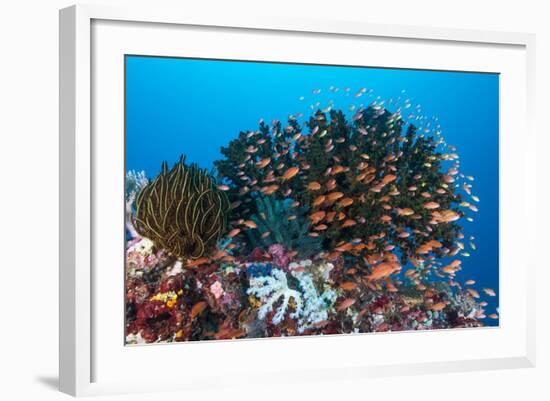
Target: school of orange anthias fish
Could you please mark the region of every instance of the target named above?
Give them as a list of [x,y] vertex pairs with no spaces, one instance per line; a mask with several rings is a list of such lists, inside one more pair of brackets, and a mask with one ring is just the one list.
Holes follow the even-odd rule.
[[[289,115],[287,123],[260,121],[257,131],[243,131],[221,151],[223,158],[215,162],[215,172],[209,173],[186,165],[183,157],[170,171],[166,163],[158,177],[147,178],[144,173],[128,172],[126,179],[127,227],[126,265],[126,344],[206,340],[480,327],[488,319],[498,319],[498,310],[488,311],[486,297],[496,297],[494,289],[479,287],[467,274],[468,253],[476,250],[473,237],[462,234],[462,220],[473,222],[479,200],[472,192],[474,178],[461,173],[458,151],[443,140],[438,120],[421,116],[421,109],[402,97],[385,102],[374,96],[371,90],[330,87],[328,93],[342,93],[354,103],[340,111],[331,100],[324,108],[319,101],[310,105],[311,115],[304,119],[304,113]],[[320,95],[321,89],[315,89],[311,96]]]

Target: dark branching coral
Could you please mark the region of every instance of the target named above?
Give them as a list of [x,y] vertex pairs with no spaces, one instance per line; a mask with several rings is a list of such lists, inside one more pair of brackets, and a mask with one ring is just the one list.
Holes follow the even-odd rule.
[[[377,254],[392,244],[400,254],[404,262],[426,252],[424,244],[432,240],[442,246],[427,250],[439,257],[456,251],[455,240],[461,236],[460,226],[451,220],[434,224],[434,210],[424,207],[428,201],[438,205],[437,209],[458,217],[465,215],[459,208],[461,198],[455,180],[444,168],[445,155],[439,152],[436,138],[417,132],[415,126],[405,124],[399,114],[380,107],[369,107],[357,112],[350,123],[342,111],[315,112],[303,127],[292,116],[284,127],[277,121],[269,126],[262,122],[256,132],[243,132],[221,150],[225,158],[215,163],[219,175],[230,188],[228,192],[230,200],[238,205],[232,212],[231,219],[248,219],[259,211],[255,199],[261,193],[281,199],[290,198],[310,207],[310,213],[327,213],[313,230],[323,239],[323,249],[333,249],[343,243],[360,238],[367,247],[362,254]],[[290,179],[285,179],[284,174],[292,168],[300,170]],[[340,192],[342,199],[330,199],[329,196],[337,197]],[[315,202],[325,195],[327,200]]]
[[199,258],[211,249],[226,229],[227,213],[229,209],[228,199],[224,192],[218,189],[214,178],[204,169],[199,168],[196,164],[186,166],[183,155],[169,172],[166,161],[163,163],[161,173],[141,190],[136,199],[135,229],[142,235],[152,240],[157,247],[162,248],[179,258]]
[[256,205],[257,213],[250,218],[257,224],[257,230],[248,230],[247,233],[252,248],[259,247],[266,249],[273,244],[281,244],[288,250],[292,250],[297,251],[300,257],[308,257],[320,251],[321,249],[321,242],[319,238],[315,238],[308,236],[310,228],[310,223],[307,214],[307,208],[293,208],[290,204],[291,200],[282,200],[267,196],[259,196],[256,200]]

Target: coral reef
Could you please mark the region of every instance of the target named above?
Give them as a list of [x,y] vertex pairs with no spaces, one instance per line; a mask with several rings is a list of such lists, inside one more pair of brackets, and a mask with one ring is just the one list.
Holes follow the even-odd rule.
[[445,144],[437,131],[428,136],[428,130],[403,121],[400,107],[394,113],[375,101],[366,107],[353,108],[353,117],[331,107],[315,112],[301,124],[296,116],[290,116],[286,124],[260,121],[258,131],[243,131],[221,151],[223,158],[215,162],[217,176],[195,165],[186,165],[183,156],[170,171],[165,161],[160,174],[150,182],[143,173],[129,172],[126,181],[127,226],[126,261],[126,344],[269,337],[439,329],[483,326],[486,319],[498,319],[498,313],[486,313],[487,302],[481,297],[494,297],[497,293],[488,287],[477,293],[474,279],[459,283],[468,240],[473,251],[472,238],[464,239],[462,219],[471,219],[469,212],[477,212],[477,199],[471,192],[473,178],[460,173],[457,150]]
[[226,229],[226,216],[229,206],[225,193],[217,188],[215,179],[205,170],[200,168],[196,165],[186,166],[183,156],[169,172],[166,161],[162,164],[162,172],[152,181],[144,186],[138,194],[135,201],[136,209],[134,220],[134,226],[139,234],[152,240],[156,246],[165,250],[176,257],[197,259],[213,248]]

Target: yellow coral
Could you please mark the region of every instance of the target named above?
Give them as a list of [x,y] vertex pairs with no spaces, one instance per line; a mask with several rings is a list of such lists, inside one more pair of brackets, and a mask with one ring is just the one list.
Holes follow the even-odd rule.
[[261,301],[257,299],[257,298],[253,296],[249,296],[248,300],[249,300],[250,305],[254,308],[258,308],[262,305]]
[[170,308],[172,308],[177,302],[178,294],[177,294],[173,291],[167,291],[169,292],[162,293],[160,292],[154,295],[151,299],[151,301],[159,301],[164,303]]

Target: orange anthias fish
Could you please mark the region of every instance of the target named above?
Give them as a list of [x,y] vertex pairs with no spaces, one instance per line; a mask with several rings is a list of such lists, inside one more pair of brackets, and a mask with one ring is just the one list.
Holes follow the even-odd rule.
[[339,252],[343,252],[350,251],[353,247],[354,246],[350,243],[343,243],[335,248],[335,250]]
[[318,182],[314,181],[312,182],[310,182],[307,187],[309,190],[316,191],[321,189],[321,185]]
[[372,269],[371,274],[367,276],[367,280],[370,281],[377,280],[388,277],[395,272],[399,271],[401,268],[399,264],[386,262],[381,262]]
[[386,185],[393,181],[398,177],[392,174],[387,174],[389,175],[384,176],[382,180],[383,185]]
[[452,222],[458,220],[461,216],[456,212],[452,210],[444,210],[440,212],[438,211],[432,212],[432,216],[435,221],[438,222]]
[[440,205],[436,202],[428,202],[424,204],[424,208],[428,210],[436,209],[440,207]]
[[432,305],[431,308],[434,311],[440,311],[444,309],[447,305],[447,303],[445,302],[439,302],[437,303]]
[[356,221],[351,219],[346,220],[344,223],[343,223],[341,227],[344,228],[350,227],[356,224]]
[[325,202],[326,198],[326,196],[324,195],[320,195],[314,200],[313,205],[314,206],[318,206]]
[[349,206],[353,204],[353,199],[347,197],[343,199],[338,203],[339,207],[343,208]]
[[254,221],[250,220],[246,220],[248,221],[244,221],[243,224],[247,227],[252,229],[257,228],[257,224]]
[[309,216],[311,220],[314,225],[321,221],[326,216],[326,212],[322,211],[319,211],[314,213]]
[[348,298],[344,300],[339,304],[337,305],[336,310],[338,312],[342,311],[352,306],[356,301],[357,300],[350,298]]
[[256,166],[259,168],[263,168],[267,166],[271,161],[271,159],[269,158],[264,158],[256,163]]
[[340,165],[336,166],[332,169],[332,175],[336,175],[346,171],[346,168]]
[[328,191],[332,191],[336,186],[336,180],[332,179],[326,183],[326,190]]
[[483,291],[488,295],[494,297],[496,296],[496,294],[494,290],[490,288],[483,288]]
[[191,268],[206,264],[210,262],[210,258],[206,257],[201,257],[201,258],[194,260],[188,262],[184,267],[189,268]]
[[241,230],[238,228],[234,228],[236,229],[231,230],[228,235],[230,237],[234,237],[239,234]]
[[263,187],[261,190],[264,194],[269,195],[273,194],[273,193],[279,189],[279,186],[277,185],[269,185],[271,186]]
[[203,301],[200,301],[193,306],[190,313],[190,320],[192,320],[197,316],[204,311],[207,306],[207,302]]
[[414,214],[414,210],[410,208],[406,208],[400,209],[402,208],[397,208],[397,214],[400,216],[410,216]]
[[283,174],[282,179],[284,181],[290,180],[292,178],[297,175],[300,170],[298,167],[291,167]]
[[342,282],[344,283],[340,284],[340,288],[346,291],[351,291],[357,288],[357,283],[349,281],[347,282]]
[[341,192],[331,192],[333,193],[329,193],[326,197],[327,200],[331,202],[339,199],[343,197],[345,195]]
[[336,212],[332,211],[333,212],[328,212],[326,216],[326,221],[330,223],[331,222],[333,222],[336,216]]
[[471,288],[468,288],[467,290],[473,298],[478,298],[480,297],[479,293],[475,290]]

